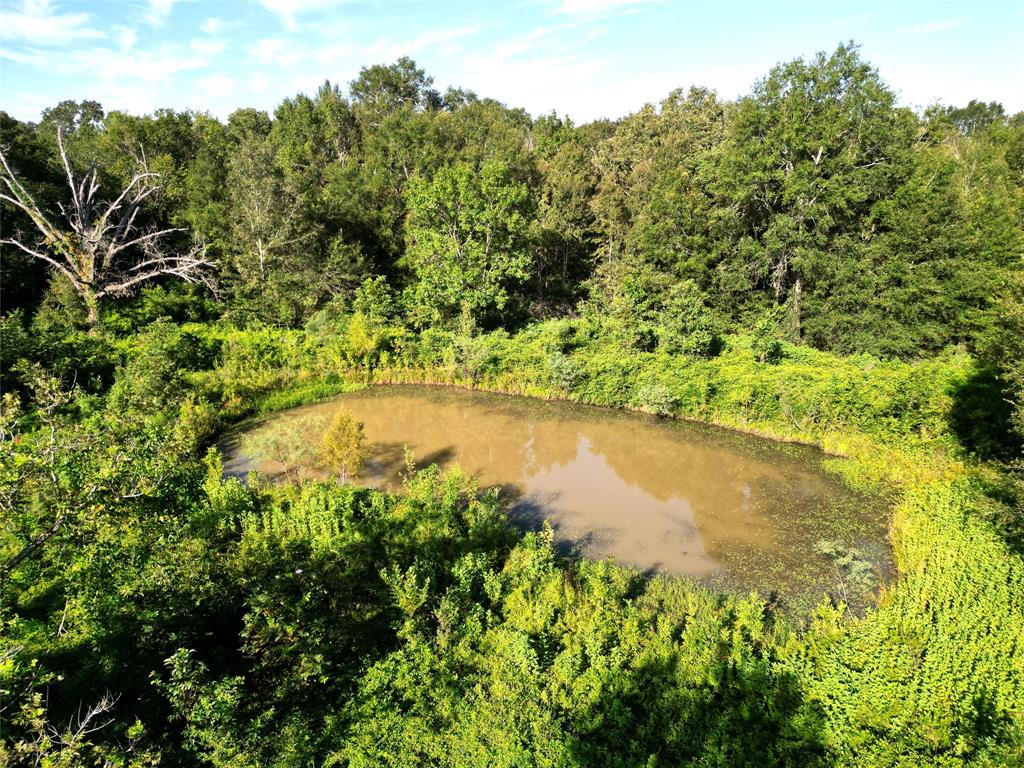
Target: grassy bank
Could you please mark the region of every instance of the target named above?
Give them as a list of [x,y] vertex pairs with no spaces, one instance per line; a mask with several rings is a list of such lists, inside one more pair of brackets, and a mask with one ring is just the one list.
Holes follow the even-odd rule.
[[[161,323],[105,352],[115,375],[110,391],[77,399],[66,439],[69,453],[51,497],[47,464],[33,475],[40,498],[71,505],[85,477],[85,504],[67,507],[79,517],[13,573],[3,629],[11,663],[0,665],[0,689],[28,694],[12,720],[13,747],[0,758],[31,754],[46,712],[65,720],[105,690],[120,691],[115,723],[72,754],[80,763],[114,754],[124,765],[303,766],[439,765],[820,766],[1014,765],[1024,756],[1024,568],[1007,535],[1011,497],[994,492],[999,469],[973,457],[969,413],[979,418],[976,362],[961,352],[914,364],[843,357],[783,345],[773,363],[759,360],[746,336],[731,337],[715,357],[686,357],[622,350],[584,322],[559,321],[533,326],[517,335],[381,331],[373,344],[356,344],[342,328],[320,333]],[[862,618],[826,599],[809,615],[795,616],[756,595],[714,593],[683,579],[649,577],[616,565],[558,558],[547,534],[523,534],[511,528],[499,504],[464,477],[425,470],[396,495],[327,482],[254,486],[224,479],[216,453],[203,460],[204,446],[227,426],[375,383],[444,384],[638,410],[712,423],[778,439],[815,443],[835,456],[827,462],[854,485],[884,488],[894,497],[891,538],[899,572]],[[32,459],[39,434],[4,445],[19,462]]]
[[[340,340],[322,340],[304,333],[213,331],[221,350],[220,367],[197,378],[209,396],[222,398],[231,413],[258,412],[324,399],[348,388],[373,383],[443,384],[652,412],[711,423],[776,439],[806,442],[849,460],[834,464],[852,483],[899,489],[890,532],[900,576],[884,590],[878,606],[863,619],[851,620],[838,608],[823,605],[803,634],[776,650],[780,667],[791,670],[823,712],[827,752],[845,764],[956,764],[973,760],[1010,761],[1021,757],[1024,696],[1024,567],[989,520],[993,501],[985,495],[979,471],[956,434],[958,398],[977,373],[972,358],[962,353],[920,363],[882,361],[866,357],[845,358],[788,346],[777,364],[758,363],[746,338],[733,338],[722,355],[708,360],[623,351],[583,338],[579,328],[564,322],[533,328],[516,338],[500,334],[472,339],[410,339],[400,348],[357,360]],[[990,751],[993,743],[1016,745]]]
[[220,352],[218,367],[196,376],[196,383],[211,398],[224,403],[227,418],[323,400],[359,384],[382,383],[441,384],[635,410],[700,421],[777,439],[812,444],[833,455],[858,458],[864,479],[900,484],[959,473],[963,468],[964,451],[953,430],[958,411],[964,408],[956,399],[978,373],[973,359],[962,353],[917,363],[883,361],[867,356],[845,358],[800,347],[784,347],[784,357],[776,364],[758,363],[746,337],[733,337],[722,355],[708,359],[628,351],[588,338],[586,329],[563,320],[533,327],[514,338],[501,333],[464,340],[454,335],[435,333],[362,356],[354,355],[344,335],[326,337],[301,331],[248,331],[200,326],[192,329]]

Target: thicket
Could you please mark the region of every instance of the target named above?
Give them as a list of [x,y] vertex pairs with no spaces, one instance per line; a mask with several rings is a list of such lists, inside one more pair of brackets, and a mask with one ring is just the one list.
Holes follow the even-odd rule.
[[[58,126],[77,168],[96,162],[105,188],[118,188],[136,169],[127,148],[142,145],[164,188],[145,211],[145,226],[184,226],[217,266],[218,295],[166,280],[101,308],[96,324],[60,279],[7,244],[1,246],[4,313],[0,320],[0,762],[51,765],[1014,765],[1024,760],[1024,596],[1021,452],[1024,361],[1021,278],[1024,122],[989,103],[915,113],[895,106],[893,94],[850,45],[831,54],[780,65],[736,103],[696,88],[618,121],[579,126],[553,115],[538,118],[453,88],[442,96],[410,60],[365,69],[344,95],[335,85],[284,102],[273,114],[239,109],[226,123],[194,113],[107,114],[93,101],[58,104],[35,126],[0,115],[6,157],[50,216],[64,197],[55,151]],[[509,526],[498,502],[459,474],[418,473],[398,495],[331,483],[245,484],[224,478],[211,442],[236,421],[375,383],[445,383],[692,418],[824,447],[847,480],[892,495],[892,542],[899,573],[862,618],[827,598],[811,616],[788,615],[762,596],[713,593],[688,582],[555,555],[548,532],[524,535]],[[23,236],[25,222],[5,206],[4,235]],[[316,441],[291,442],[283,450],[317,450]]]
[[[1007,486],[990,468],[965,466],[966,451],[951,428],[957,388],[974,375],[977,363],[965,353],[917,363],[841,357],[784,344],[778,362],[760,362],[747,336],[725,337],[721,354],[711,359],[651,353],[625,355],[582,322],[552,321],[508,335],[408,334],[401,354],[368,364],[341,334],[161,324],[125,341],[115,383],[105,401],[82,392],[42,419],[56,419],[57,481],[49,479],[43,429],[23,431],[6,421],[7,489],[30,486],[2,541],[6,563],[63,508],[70,513],[52,539],[4,576],[6,748],[12,760],[44,753],[180,764],[505,765],[1010,764],[1020,756],[1024,577]],[[813,616],[779,615],[763,597],[714,594],[687,582],[556,556],[549,536],[514,532],[493,497],[480,497],[467,479],[425,471],[396,496],[330,483],[247,486],[222,478],[216,455],[200,460],[201,446],[223,421],[320,398],[373,381],[429,381],[659,410],[819,444],[855,459],[836,463],[853,481],[896,488],[892,539],[901,574],[860,620],[826,599]],[[100,701],[107,690],[119,692],[107,727],[76,739],[60,729],[83,703]],[[30,370],[25,374],[41,402],[60,388]],[[160,387],[168,358],[181,374],[174,387]],[[97,492],[81,483],[104,477]]]

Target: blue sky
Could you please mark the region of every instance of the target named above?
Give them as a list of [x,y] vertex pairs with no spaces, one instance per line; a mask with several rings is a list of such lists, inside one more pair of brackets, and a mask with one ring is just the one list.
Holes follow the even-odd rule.
[[1024,0],[959,2],[727,2],[635,0],[508,0],[504,2],[332,2],[328,0],[241,0],[201,2],[182,0],[0,0],[0,107],[21,119],[37,120],[41,110],[65,98],[98,100],[107,108],[142,113],[161,107],[202,109],[221,117],[244,105],[272,110],[284,97],[314,90],[325,79],[347,84],[362,66],[410,55],[435,78],[437,86],[459,85],[537,114],[555,110],[578,121],[621,116],[660,99],[675,87],[706,84],[728,99],[742,94],[776,63],[854,40],[906,105],[921,107],[936,101],[958,104],[973,98],[1001,101],[1010,112],[1024,110]]

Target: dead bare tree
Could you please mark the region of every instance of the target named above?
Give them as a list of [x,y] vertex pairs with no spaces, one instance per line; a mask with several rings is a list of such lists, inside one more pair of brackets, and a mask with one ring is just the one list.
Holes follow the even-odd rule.
[[53,267],[69,281],[85,305],[90,329],[96,325],[100,301],[108,296],[122,296],[130,293],[142,284],[162,276],[174,276],[192,283],[201,283],[212,287],[210,272],[213,264],[206,259],[204,246],[197,245],[180,254],[168,250],[166,238],[181,228],[142,228],[137,221],[144,202],[161,190],[160,175],[149,170],[143,153],[139,159],[139,169],[120,193],[110,202],[101,199],[95,163],[80,177],[73,171],[65,149],[62,131],[57,129],[57,142],[71,197],[68,205],[59,205],[68,227],[59,227],[50,220],[17,177],[4,150],[0,147],[0,199],[23,211],[33,222],[42,237],[33,243],[22,237],[7,236],[0,240]]

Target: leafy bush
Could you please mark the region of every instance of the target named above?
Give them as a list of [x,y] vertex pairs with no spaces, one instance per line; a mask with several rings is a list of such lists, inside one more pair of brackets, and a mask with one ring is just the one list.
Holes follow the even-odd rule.
[[444,367],[454,365],[455,351],[453,335],[449,332],[440,329],[428,328],[419,335],[411,348],[413,355],[411,363],[426,367]]
[[659,313],[656,331],[659,350],[672,354],[680,354],[701,357],[710,357],[718,354],[723,344],[722,333],[723,323],[708,306],[707,296],[689,279],[675,285],[670,289],[663,308]]
[[185,375],[188,371],[208,367],[212,364],[212,350],[197,338],[179,327],[165,322],[157,322],[146,331],[133,339],[134,351],[117,371],[115,382],[110,393],[110,405],[121,412],[156,413],[168,405],[179,401],[186,393]]
[[582,378],[582,372],[571,356],[555,351],[547,354],[547,367],[548,373],[547,382],[557,390],[569,392],[573,391]]
[[669,387],[661,384],[652,384],[643,387],[637,391],[635,403],[641,410],[661,416],[669,416],[675,413],[678,403],[678,398]]
[[35,326],[26,327],[23,316],[19,310],[0,318],[0,377],[5,391],[25,391],[24,369],[36,363],[68,387],[74,386],[85,391],[95,393],[106,390],[112,383],[119,356],[117,351],[108,338],[74,329],[42,329]]
[[314,470],[319,467],[322,455],[321,447],[327,423],[326,416],[318,414],[307,414],[285,419],[275,420],[258,428],[248,431],[242,441],[242,450],[245,455],[257,461],[268,460],[282,464],[286,472],[296,476],[302,471]]

